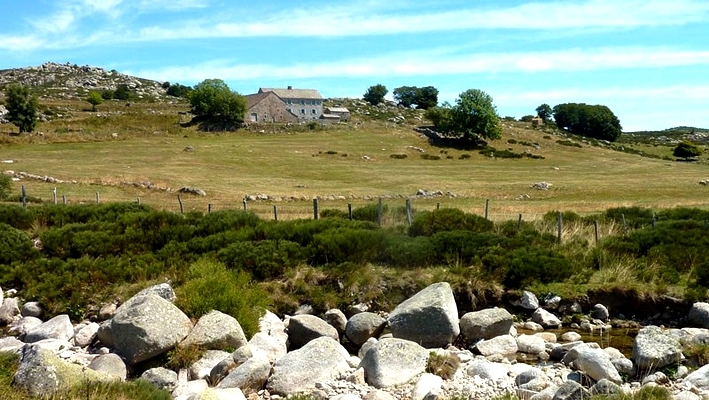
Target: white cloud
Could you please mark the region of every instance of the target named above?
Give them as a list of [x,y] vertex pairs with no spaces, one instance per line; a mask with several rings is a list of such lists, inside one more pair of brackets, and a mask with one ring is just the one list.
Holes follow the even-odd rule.
[[40,39],[35,36],[31,35],[29,36],[0,36],[0,49],[10,51],[16,52],[23,51],[29,51],[44,47],[44,42]]

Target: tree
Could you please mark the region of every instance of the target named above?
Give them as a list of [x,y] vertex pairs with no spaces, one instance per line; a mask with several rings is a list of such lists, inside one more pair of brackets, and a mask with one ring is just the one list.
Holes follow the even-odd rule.
[[97,106],[103,103],[104,99],[101,94],[97,91],[90,91],[86,99],[86,101],[92,105],[93,106],[92,110],[94,113],[97,109]]
[[439,90],[432,86],[427,86],[419,89],[418,97],[416,101],[417,108],[426,110],[433,107],[436,107],[438,103],[438,98]]
[[550,105],[544,103],[542,104],[536,108],[537,116],[540,118],[546,123],[550,122],[551,120],[552,115],[553,111]]
[[684,158],[686,162],[691,158],[695,158],[701,156],[703,152],[701,148],[694,144],[688,141],[681,141],[675,148],[673,152],[673,156],[680,158]]
[[369,87],[363,96],[363,99],[371,104],[371,105],[376,106],[384,101],[384,97],[388,92],[387,88],[384,85],[378,84]]
[[478,136],[484,139],[500,139],[502,132],[498,115],[491,96],[483,91],[478,89],[469,89],[459,95],[455,105],[452,107],[450,116],[453,129],[468,139],[476,139]]
[[39,105],[37,97],[31,93],[29,87],[23,86],[16,84],[11,84],[6,88],[5,93],[6,98],[5,105],[8,112],[6,117],[10,122],[19,127],[20,133],[31,132],[34,130],[38,119],[37,112]]
[[560,129],[564,129],[574,134],[595,139],[611,141],[612,142],[618,139],[622,133],[622,127],[618,119],[608,107],[603,105],[588,105],[584,103],[565,103],[557,105],[552,109],[555,122]]
[[414,105],[419,109],[428,109],[437,106],[438,102],[438,91],[434,86],[429,86],[421,88],[413,86],[403,86],[393,90],[393,96],[397,103],[407,108]]
[[132,94],[130,90],[126,84],[119,84],[116,89],[113,97],[118,100],[128,100],[131,98]]
[[207,79],[196,85],[193,90],[189,93],[188,99],[191,105],[193,114],[211,121],[217,122],[232,123],[243,122],[248,106],[246,99],[238,93],[231,90],[224,81],[217,79]]
[[180,97],[184,98],[188,97],[189,92],[192,91],[192,87],[182,85],[178,83],[174,83],[176,84],[171,84],[167,89],[166,94],[170,96],[176,97]]

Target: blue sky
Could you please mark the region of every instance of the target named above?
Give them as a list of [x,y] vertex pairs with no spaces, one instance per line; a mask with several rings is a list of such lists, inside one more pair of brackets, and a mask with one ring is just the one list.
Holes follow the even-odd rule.
[[369,86],[382,83],[391,91],[398,86],[434,86],[440,90],[439,99],[453,101],[464,89],[482,89],[492,96],[501,116],[532,115],[537,105],[576,102],[608,105],[620,119],[625,131],[662,129],[682,125],[709,128],[709,0],[584,0],[566,1],[478,0],[425,2],[420,0],[281,1],[201,0],[0,0],[3,15],[0,27],[0,69],[39,65],[47,61],[97,66],[147,78],[192,85],[208,78],[224,79],[232,89],[246,95],[264,87],[317,88],[324,97],[361,97]]

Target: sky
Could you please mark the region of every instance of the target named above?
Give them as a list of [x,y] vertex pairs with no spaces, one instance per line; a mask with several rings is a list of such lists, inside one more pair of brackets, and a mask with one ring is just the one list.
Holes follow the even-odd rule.
[[361,97],[370,85],[383,84],[389,89],[389,99],[394,89],[401,86],[435,86],[439,91],[439,100],[452,102],[466,89],[480,89],[491,95],[500,117],[532,115],[539,105],[571,102],[606,105],[617,115],[625,131],[660,130],[677,126],[709,127],[709,0],[576,0],[542,1],[520,0],[351,0],[347,1],[213,0],[0,0],[0,69],[36,66],[48,61],[100,67],[159,81],[193,85],[205,79],[223,79],[231,89],[245,95],[257,92],[260,87],[288,87],[319,89],[323,97]]

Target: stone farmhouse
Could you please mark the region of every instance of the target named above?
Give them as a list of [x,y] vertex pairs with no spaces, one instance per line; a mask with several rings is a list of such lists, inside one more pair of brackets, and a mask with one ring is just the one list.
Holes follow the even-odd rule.
[[317,120],[323,123],[336,123],[340,121],[350,121],[350,111],[342,107],[324,109],[323,104],[324,100],[318,91],[314,89],[297,89],[289,86],[285,88],[260,88],[258,93],[246,95],[248,106],[246,117],[246,123],[266,123],[270,122],[285,123],[293,123]]
[[279,97],[285,104],[285,110],[296,116],[299,121],[319,120],[323,113],[323,98],[317,90],[313,89],[296,89],[289,85],[286,89],[278,88],[260,88],[257,94],[266,93],[273,93]]
[[299,122],[298,116],[291,112],[284,101],[277,95],[273,92],[260,92],[258,93],[245,96],[248,104],[248,108],[245,119],[247,123],[263,123],[267,122],[294,123]]

